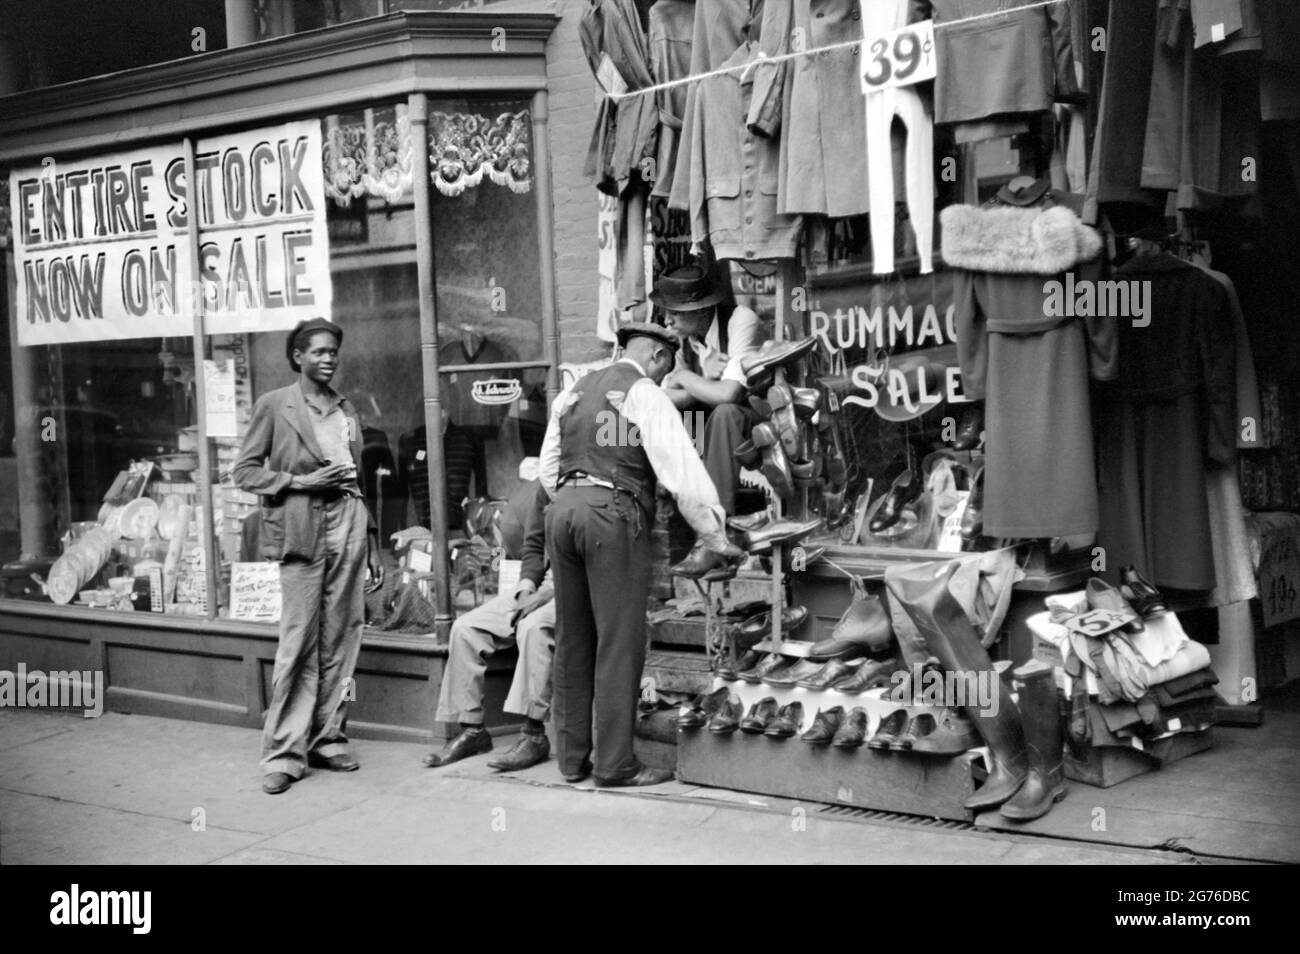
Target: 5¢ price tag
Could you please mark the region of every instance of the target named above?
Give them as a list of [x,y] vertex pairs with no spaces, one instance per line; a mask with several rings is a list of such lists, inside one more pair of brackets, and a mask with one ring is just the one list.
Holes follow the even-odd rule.
[[864,93],[887,88],[911,85],[935,78],[937,71],[937,61],[934,44],[933,21],[926,20],[865,41],[862,50],[862,88]]
[[1064,625],[1069,629],[1089,637],[1099,637],[1119,629],[1136,620],[1137,616],[1133,614],[1108,610],[1092,610],[1067,620]]

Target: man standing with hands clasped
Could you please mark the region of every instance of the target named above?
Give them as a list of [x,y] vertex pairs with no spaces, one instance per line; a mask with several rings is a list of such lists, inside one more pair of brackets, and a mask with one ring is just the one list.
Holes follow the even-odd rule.
[[307,766],[345,772],[359,769],[359,763],[348,751],[344,725],[364,622],[364,589],[378,589],[384,579],[377,528],[365,506],[361,467],[361,428],[354,406],[329,385],[338,369],[343,329],[325,318],[300,322],[286,340],[286,357],[299,378],[294,384],[267,393],[257,401],[233,473],[237,487],[261,496],[259,556],[280,562],[282,609],[270,704],[265,716],[262,744],[263,792],[278,795],[303,775]]
[[[664,327],[648,323],[624,325],[616,334],[625,351],[621,360],[582,378],[555,399],[541,452],[540,479],[553,500],[546,517],[545,534],[555,580],[557,624],[552,710],[561,774],[574,783],[593,773],[599,786],[642,786],[669,781],[673,772],[643,766],[633,753],[633,728],[646,647],[646,611],[652,563],[650,535],[654,522],[656,481],[670,491],[704,547],[729,560],[744,555],[726,539],[719,497],[670,398],[658,386],[673,365],[679,339]],[[597,746],[593,766],[593,706]]]

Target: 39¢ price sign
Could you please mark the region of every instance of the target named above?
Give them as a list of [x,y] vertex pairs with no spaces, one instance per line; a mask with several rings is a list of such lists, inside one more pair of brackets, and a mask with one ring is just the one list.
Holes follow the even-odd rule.
[[910,85],[936,78],[937,68],[932,19],[919,22],[886,34],[865,40],[862,49],[862,88],[864,93],[887,88]]

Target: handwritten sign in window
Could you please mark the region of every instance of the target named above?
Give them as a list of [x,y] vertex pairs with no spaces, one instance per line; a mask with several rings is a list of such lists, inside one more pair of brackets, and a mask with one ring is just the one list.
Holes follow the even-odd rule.
[[281,612],[281,590],[279,564],[274,562],[240,563],[232,563],[230,598],[230,618],[262,622],[278,622]]

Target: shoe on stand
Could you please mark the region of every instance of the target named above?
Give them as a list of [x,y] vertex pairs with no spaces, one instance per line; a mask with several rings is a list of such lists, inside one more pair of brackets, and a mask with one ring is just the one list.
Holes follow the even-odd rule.
[[744,712],[743,702],[737,694],[730,692],[722,704],[710,719],[707,726],[709,732],[718,735],[728,735],[734,732],[738,728]]
[[960,521],[960,533],[963,539],[971,542],[983,535],[983,516],[982,512],[984,491],[984,468],[980,467],[971,479],[971,488]]
[[789,664],[789,660],[784,656],[778,653],[770,653],[763,657],[751,668],[738,672],[738,679],[750,684],[758,684],[762,681],[762,677],[774,670]]
[[895,640],[889,613],[880,597],[867,592],[863,584],[855,580],[853,586],[853,598],[828,638],[811,646],[808,658],[822,661],[888,651],[894,644]]
[[869,523],[869,530],[873,533],[881,533],[897,524],[903,513],[903,509],[918,500],[923,490],[922,481],[910,468],[900,473],[894,480],[882,503]]
[[977,448],[983,441],[984,422],[983,403],[974,403],[964,413],[959,424],[952,446],[956,451],[968,451]]
[[912,749],[916,753],[940,757],[949,757],[958,755],[980,745],[980,739],[972,722],[960,708],[946,707],[936,716],[932,716],[933,726],[913,740]]
[[854,707],[838,727],[831,742],[833,746],[840,748],[856,748],[861,746],[865,738],[867,726],[867,713],[862,707]]
[[844,710],[842,706],[835,706],[825,710],[819,709],[810,728],[801,737],[802,741],[813,744],[829,744],[834,737],[844,718]]
[[820,665],[819,670],[796,681],[796,685],[800,687],[815,690],[825,690],[836,680],[855,672],[862,662],[841,657]]
[[754,703],[749,712],[740,722],[740,731],[750,734],[761,734],[765,732],[768,726],[776,717],[779,711],[778,703],[774,697],[766,697],[758,702]]
[[726,681],[737,681],[739,677],[738,673],[752,668],[757,665],[764,655],[754,650],[747,650],[740,658],[730,657],[721,664],[717,672],[717,676]]
[[895,657],[884,660],[868,660],[850,672],[836,679],[827,688],[845,694],[857,694],[871,689],[889,686],[893,683],[895,674],[901,669]]
[[801,730],[804,714],[803,706],[801,702],[796,701],[781,708],[776,717],[767,727],[764,734],[773,738],[788,738],[798,734]]
[[1129,601],[1134,611],[1146,620],[1168,612],[1167,605],[1160,591],[1139,574],[1135,567],[1130,564],[1121,567],[1121,592]]
[[906,730],[910,715],[906,709],[896,709],[883,717],[874,734],[867,744],[871,749],[884,750],[893,748],[900,734]]
[[713,692],[699,695],[688,708],[684,706],[677,719],[677,726],[684,730],[693,730],[698,729],[706,725],[714,713],[718,710],[728,697],[730,690],[725,687],[721,687]]

